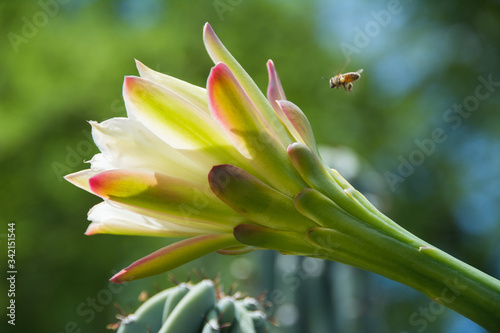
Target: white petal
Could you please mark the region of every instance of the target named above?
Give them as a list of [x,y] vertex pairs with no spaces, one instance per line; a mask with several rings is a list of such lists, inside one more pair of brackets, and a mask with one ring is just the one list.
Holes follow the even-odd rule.
[[90,188],[89,181],[89,179],[97,174],[97,173],[90,169],[85,169],[87,170],[81,170],[81,171],[66,175],[64,178],[68,181],[74,185],[91,193],[93,193]]
[[208,103],[205,89],[191,84],[176,78],[160,73],[149,68],[136,59],[136,65],[141,77],[148,79],[173,91],[194,105],[202,111],[208,114]]
[[182,178],[199,181],[206,181],[207,170],[206,170],[167,144],[151,132],[142,124],[138,121],[126,118],[112,118],[101,123],[91,122],[94,141],[102,153],[102,156],[96,155],[91,161],[93,170],[100,171],[106,168],[141,169],[156,171]]
[[211,225],[200,224],[195,227],[191,226],[183,225],[183,221],[157,219],[138,214],[111,204],[107,202],[103,202],[94,206],[88,213],[88,219],[92,222],[89,226],[86,232],[87,235],[100,234],[111,234],[134,235],[171,237],[186,237],[210,233],[226,232],[228,230],[218,229]]
[[222,146],[230,144],[218,130],[218,127],[207,112],[200,109],[184,98],[164,86],[143,78],[129,76],[124,79],[123,94],[128,117],[138,120],[159,137],[176,149],[204,149],[211,146]]
[[110,160],[103,154],[101,153],[97,153],[99,154],[94,155],[90,161],[89,161],[91,165],[91,170],[97,173],[103,171],[116,169],[118,168],[116,165],[112,164]]

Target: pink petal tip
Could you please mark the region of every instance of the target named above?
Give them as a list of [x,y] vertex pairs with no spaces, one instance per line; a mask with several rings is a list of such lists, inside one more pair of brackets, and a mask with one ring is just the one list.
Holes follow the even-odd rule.
[[127,282],[127,279],[123,276],[127,274],[127,270],[125,269],[123,269],[112,277],[109,281],[113,283],[118,284],[122,283]]
[[99,228],[93,224],[90,224],[87,228],[87,229],[84,234],[88,236],[94,235],[99,233],[98,230]]
[[206,22],[203,28],[203,32],[206,33],[212,33],[212,34],[214,33],[213,29],[210,24],[209,22]]

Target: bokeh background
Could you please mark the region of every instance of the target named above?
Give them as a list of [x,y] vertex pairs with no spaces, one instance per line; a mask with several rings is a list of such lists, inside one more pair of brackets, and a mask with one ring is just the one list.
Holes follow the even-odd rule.
[[[6,267],[7,223],[15,221],[17,242],[16,327],[6,325],[7,285],[3,277],[0,283],[0,331],[5,332],[106,332],[105,325],[115,321],[117,303],[126,314],[136,309],[140,291],[152,292],[172,285],[166,274],[118,286],[109,285],[108,278],[133,261],[173,241],[166,239],[104,235],[85,237],[87,209],[101,200],[65,182],[61,176],[87,167],[84,162],[97,152],[90,138],[89,120],[101,120],[126,115],[121,96],[123,75],[136,75],[134,57],[150,67],[204,87],[212,63],[202,47],[202,25],[209,21],[221,39],[264,91],[267,83],[266,60],[274,59],[288,98],[301,107],[308,116],[326,158],[393,219],[418,236],[491,275],[500,278],[500,46],[500,1],[490,0],[441,2],[401,0],[384,1],[212,0],[208,1],[154,0],[115,0],[109,1],[43,0],[0,2],[0,175],[1,267]],[[171,272],[178,280],[195,279],[194,268],[213,278],[217,273],[226,289],[236,281],[239,289],[251,295],[268,292],[269,311],[281,325],[271,332],[484,332],[477,325],[449,310],[445,310],[410,288],[375,275],[335,263],[279,255],[268,250],[232,258],[213,254]],[[344,71],[365,70],[351,94],[329,88],[324,78],[337,74],[345,64]]]

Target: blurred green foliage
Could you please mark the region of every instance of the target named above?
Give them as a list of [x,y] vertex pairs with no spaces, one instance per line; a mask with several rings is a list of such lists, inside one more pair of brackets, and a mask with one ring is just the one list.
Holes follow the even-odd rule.
[[[85,120],[102,120],[126,115],[121,96],[123,75],[136,75],[134,57],[150,67],[204,87],[212,63],[202,47],[202,25],[209,20],[220,38],[264,91],[267,83],[266,60],[273,58],[288,98],[301,107],[309,117],[318,140],[323,145],[349,147],[370,173],[359,173],[352,181],[375,198],[389,216],[422,238],[496,277],[500,277],[500,93],[497,86],[459,121],[450,121],[454,104],[473,103],[480,77],[500,81],[499,51],[500,9],[498,1],[417,2],[365,1],[267,1],[263,0],[163,1],[155,0],[71,1],[39,0],[0,2],[0,164],[0,211],[2,252],[0,258],[5,263],[7,222],[16,221],[16,257],[18,274],[16,284],[16,327],[7,325],[3,300],[1,332],[102,332],[117,312],[112,304],[118,302],[125,312],[137,308],[139,291],[160,289],[173,284],[163,275],[115,287],[106,280],[122,267],[170,242],[165,239],[103,235],[84,237],[87,210],[100,200],[62,180],[62,175],[83,169],[96,150],[89,137],[90,127]],[[448,311],[441,311],[421,322],[410,321],[412,314],[429,307],[429,300],[403,286],[341,265],[325,262],[320,275],[313,275],[303,259],[281,257],[269,251],[235,258],[213,254],[172,272],[180,280],[185,279],[193,268],[204,269],[210,277],[219,274],[227,287],[237,280],[241,289],[255,295],[266,289],[274,303],[274,314],[283,321],[279,332],[326,332],[326,326],[341,332],[414,332],[419,331],[478,332],[477,327]],[[343,71],[366,70],[350,95],[341,90],[331,91],[321,77],[336,75],[345,62],[346,44],[356,51]],[[435,144],[432,152],[424,155],[415,140],[426,141],[438,127],[446,134],[445,142]],[[412,158],[423,157],[403,178],[401,169]],[[7,284],[0,283],[1,300],[7,299]],[[398,182],[387,181],[389,172],[400,177]]]

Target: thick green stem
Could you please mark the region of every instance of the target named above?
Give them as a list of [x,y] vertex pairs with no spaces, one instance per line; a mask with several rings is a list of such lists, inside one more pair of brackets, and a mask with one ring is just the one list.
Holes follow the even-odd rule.
[[[400,227],[391,228],[389,219],[378,214],[365,215],[363,220],[348,213],[324,195],[314,190],[307,189],[297,196],[294,203],[298,211],[322,226],[310,230],[306,239],[318,250],[312,256],[342,262],[379,274],[407,285],[423,293],[438,303],[456,311],[492,332],[500,332],[500,281],[453,257],[427,243]],[[366,209],[362,204],[359,209]]]
[[392,239],[383,234],[378,237],[374,237],[366,246],[368,252],[362,253],[364,249],[359,249],[352,254],[340,253],[336,250],[338,244],[334,245],[333,250],[328,244],[328,239],[335,239],[327,235],[335,231],[328,229],[323,229],[323,235],[327,241],[322,243],[320,235],[315,235],[313,240],[311,236],[314,230],[310,232],[309,239],[321,249],[318,254],[321,258],[337,261],[341,261],[384,276],[407,285],[425,294],[436,302],[456,311],[465,316],[492,332],[500,332],[500,282],[492,277],[433,247],[425,246],[419,249],[400,241]]

